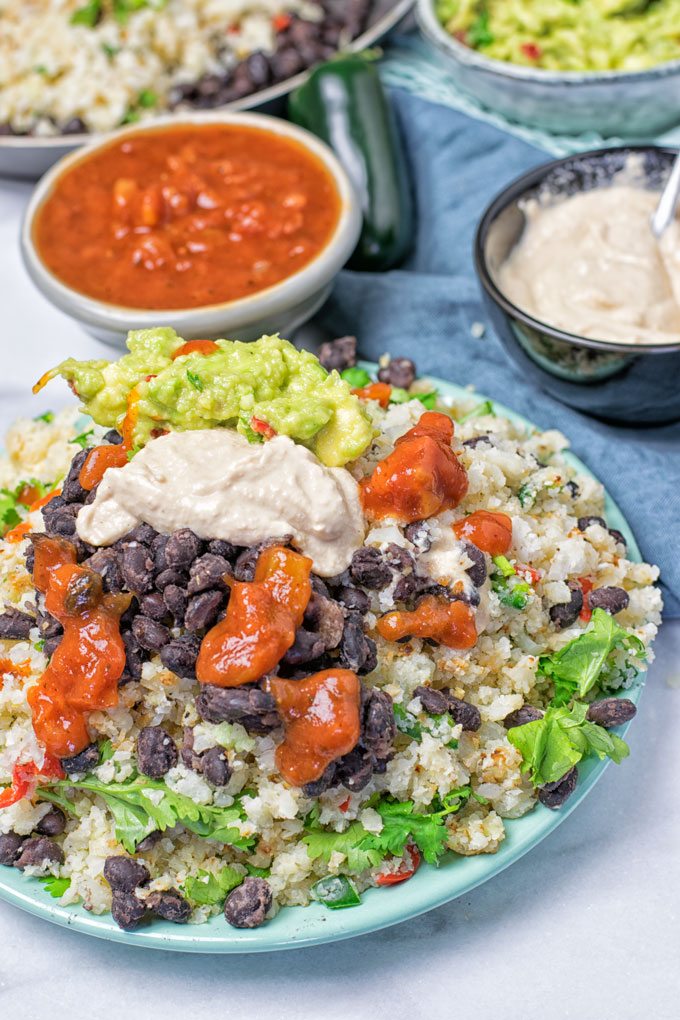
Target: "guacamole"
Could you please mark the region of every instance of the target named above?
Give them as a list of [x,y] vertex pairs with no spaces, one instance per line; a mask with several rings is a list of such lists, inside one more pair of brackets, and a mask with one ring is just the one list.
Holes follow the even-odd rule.
[[637,71],[680,58],[680,28],[678,0],[435,0],[438,17],[449,33],[490,58],[517,64],[557,71]]
[[265,336],[251,343],[218,339],[209,354],[195,351],[172,358],[185,342],[170,328],[130,331],[127,340],[128,353],[117,361],[68,359],[42,377],[36,389],[58,375],[67,380],[82,401],[83,409],[100,426],[120,429],[129,409],[133,446],[138,449],[161,432],[233,427],[252,441],[262,441],[262,433],[286,435],[308,447],[327,466],[341,466],[360,455],[371,442],[373,431],[358,399],[335,371],[328,373],[312,353],[301,351],[277,335]]

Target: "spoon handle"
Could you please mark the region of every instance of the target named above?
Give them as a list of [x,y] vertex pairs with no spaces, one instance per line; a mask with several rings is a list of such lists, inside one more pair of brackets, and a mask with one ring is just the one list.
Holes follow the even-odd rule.
[[659,239],[674,218],[680,194],[680,152],[678,152],[671,174],[665,186],[656,209],[651,218],[652,233]]

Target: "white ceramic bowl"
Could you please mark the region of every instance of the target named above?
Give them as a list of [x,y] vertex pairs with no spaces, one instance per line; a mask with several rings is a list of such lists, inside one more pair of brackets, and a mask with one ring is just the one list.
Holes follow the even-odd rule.
[[[96,338],[115,345],[122,345],[128,330],[171,324],[183,338],[219,338],[256,339],[264,333],[279,332],[284,336],[291,333],[315,313],[329,294],[332,282],[355,248],[363,225],[360,203],[344,170],[328,146],[310,133],[285,121],[261,114],[241,112],[212,112],[160,118],[151,124],[134,125],[81,149],[58,162],[39,182],[25,213],[20,241],[23,260],[30,277],[46,298],[77,321]],[[340,201],[339,219],[331,238],[315,258],[295,273],[276,284],[244,298],[207,306],[183,309],[138,309],[99,301],[77,291],[60,280],[42,261],[33,239],[33,228],[36,216],[62,174],[94,153],[140,132],[146,133],[190,124],[237,124],[253,127],[296,140],[319,158],[334,179]]]

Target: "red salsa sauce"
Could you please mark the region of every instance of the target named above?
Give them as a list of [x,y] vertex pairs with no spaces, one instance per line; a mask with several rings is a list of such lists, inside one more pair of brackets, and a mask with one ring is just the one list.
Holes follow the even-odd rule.
[[340,217],[340,198],[333,178],[320,159],[297,141],[262,129],[238,125],[181,125],[137,134],[111,144],[76,163],[59,177],[34,222],[34,241],[43,263],[68,286],[99,301],[134,308],[173,309],[204,306],[243,298],[278,283],[311,262],[328,243]]

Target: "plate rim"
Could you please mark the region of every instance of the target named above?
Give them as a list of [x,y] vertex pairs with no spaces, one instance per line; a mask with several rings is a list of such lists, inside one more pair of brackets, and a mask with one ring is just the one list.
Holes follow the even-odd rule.
[[[180,952],[214,954],[260,953],[310,947],[361,936],[398,924],[458,899],[505,870],[539,844],[570,816],[595,786],[611,762],[605,761],[587,761],[580,771],[578,788],[566,807],[554,812],[540,804],[518,819],[503,819],[507,834],[496,854],[467,857],[451,853],[438,868],[424,864],[411,881],[387,890],[372,888],[362,894],[362,904],[354,911],[329,911],[317,902],[305,907],[285,907],[265,926],[253,930],[231,929],[219,913],[202,925],[179,926],[157,920],[151,926],[128,933],[119,929],[109,914],[93,915],[79,905],[59,906],[37,881],[9,868],[0,868],[0,900],[59,926],[102,939],[144,948]],[[643,562],[632,528],[605,487],[605,507],[608,517],[627,539],[629,558],[634,562]],[[444,397],[486,400],[485,395],[429,374],[423,377],[434,384]],[[491,401],[500,415],[533,431],[546,431],[497,400]],[[568,448],[563,455],[578,473],[599,481],[593,471]],[[647,670],[640,673],[640,682],[626,694],[637,704],[640,700]],[[293,919],[293,911],[300,920],[293,934],[285,933],[285,918]],[[375,373],[377,364],[360,360],[359,365]],[[464,868],[469,877],[459,881],[454,872]],[[631,725],[630,721],[617,731],[625,735]]]

